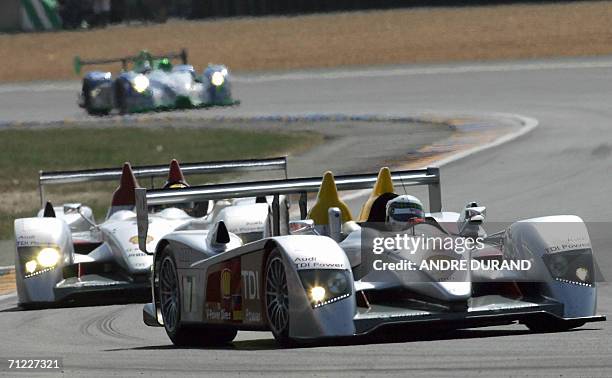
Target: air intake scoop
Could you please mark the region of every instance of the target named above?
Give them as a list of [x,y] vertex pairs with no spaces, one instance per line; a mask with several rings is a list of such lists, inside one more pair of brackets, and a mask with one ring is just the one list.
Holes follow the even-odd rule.
[[179,164],[177,160],[173,159],[170,164],[169,172],[167,180],[163,187],[165,189],[171,188],[175,188],[188,187],[189,186],[183,174]]
[[139,188],[139,186],[131,168],[130,162],[126,162],[123,166],[122,174],[120,180],[120,184],[113,194],[111,206],[135,206],[135,188]]
[[56,216],[56,214],[52,204],[50,203],[52,202],[47,201],[44,210],[43,217],[48,218],[55,218]]
[[223,221],[219,221],[213,229],[209,233],[207,237],[209,244],[213,247],[223,247],[230,242],[230,236],[227,227]]

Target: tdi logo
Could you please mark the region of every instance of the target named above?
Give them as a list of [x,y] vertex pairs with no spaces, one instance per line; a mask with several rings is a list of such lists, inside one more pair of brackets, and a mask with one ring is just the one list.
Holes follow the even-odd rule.
[[244,294],[245,299],[260,299],[259,288],[259,272],[243,270],[241,273],[242,279],[243,280]]

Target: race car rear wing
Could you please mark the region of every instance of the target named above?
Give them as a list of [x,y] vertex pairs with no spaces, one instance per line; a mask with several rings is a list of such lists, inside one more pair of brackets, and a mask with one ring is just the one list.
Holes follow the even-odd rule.
[[[252,182],[197,186],[182,189],[162,190],[149,190],[142,188],[136,188],[136,205],[139,241],[140,249],[146,252],[146,235],[148,231],[148,206],[157,205],[173,204],[232,198],[238,198],[264,196],[273,196],[272,208],[273,234],[278,236],[280,232],[280,219],[279,196],[284,195],[299,194],[300,217],[304,219],[307,213],[307,194],[318,192],[322,180],[320,176],[310,178],[301,178]],[[430,212],[440,212],[442,208],[439,168],[428,168],[426,169],[399,171],[393,172],[391,176],[393,183],[403,186],[427,185],[429,192],[429,202]],[[367,189],[373,188],[378,176],[377,174],[358,174],[356,175],[345,175],[335,177],[336,188],[340,191]]]
[[[264,171],[284,171],[285,180],[288,177],[286,157],[274,157],[276,158],[241,160],[186,163],[181,163],[181,170],[184,175],[207,174],[217,174],[241,172]],[[39,172],[39,190],[42,207],[45,203],[45,193],[44,189],[46,185],[92,182],[97,181],[111,181],[120,179],[122,172],[122,168],[106,168],[102,169],[96,169],[69,171]],[[156,177],[164,177],[168,175],[169,169],[169,165],[152,165],[148,166],[143,166],[131,167],[136,178],[151,178],[151,188],[153,188],[153,179]]]
[[[126,71],[128,67],[128,63],[133,62],[141,57],[137,55],[135,56],[131,56],[116,58],[112,58],[92,60],[82,60],[79,56],[75,56],[73,63],[73,67],[76,74],[80,74],[82,67],[86,65],[98,65],[116,63],[121,62],[122,66],[122,70]],[[183,64],[187,64],[188,60],[188,54],[186,49],[182,49],[178,52],[171,52],[166,54],[156,55],[151,55],[150,58],[153,59],[161,59],[165,58],[172,59],[180,59]]]

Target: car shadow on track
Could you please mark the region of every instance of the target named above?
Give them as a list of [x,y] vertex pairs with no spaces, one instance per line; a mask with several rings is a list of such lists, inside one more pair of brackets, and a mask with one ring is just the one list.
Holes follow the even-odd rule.
[[22,306],[24,305],[16,305],[0,310],[0,313],[5,312],[39,311],[42,310],[76,308],[97,307],[102,307],[118,305],[141,304],[149,303],[147,298],[137,298],[139,299],[125,298],[118,298],[100,299],[96,298],[91,300],[72,301],[53,303],[47,303],[40,305]]
[[[425,341],[455,340],[466,339],[479,339],[483,338],[517,336],[532,334],[535,332],[524,329],[497,329],[493,330],[489,329],[465,329],[439,332],[437,331],[429,333],[418,332],[412,332],[404,334],[397,332],[386,334],[379,334],[371,336],[360,336],[345,338],[336,338],[323,340],[315,342],[302,343],[289,347],[292,349],[297,349],[321,347],[344,346],[375,344],[402,343]],[[108,349],[104,351],[115,351],[138,350],[148,351],[157,350],[188,349],[217,350],[253,351],[264,350],[288,349],[277,344],[274,339],[266,338],[249,340],[235,341],[226,345],[206,347],[179,347],[172,345],[164,345],[144,346],[127,348]],[[595,328],[581,328],[563,332],[578,332],[592,330],[598,330]]]

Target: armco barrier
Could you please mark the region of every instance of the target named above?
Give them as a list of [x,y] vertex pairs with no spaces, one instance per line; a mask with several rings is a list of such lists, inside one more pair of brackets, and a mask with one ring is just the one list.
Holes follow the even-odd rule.
[[58,4],[56,0],[21,0],[21,20],[22,30],[27,31],[56,30],[61,29],[62,25],[58,10]]

